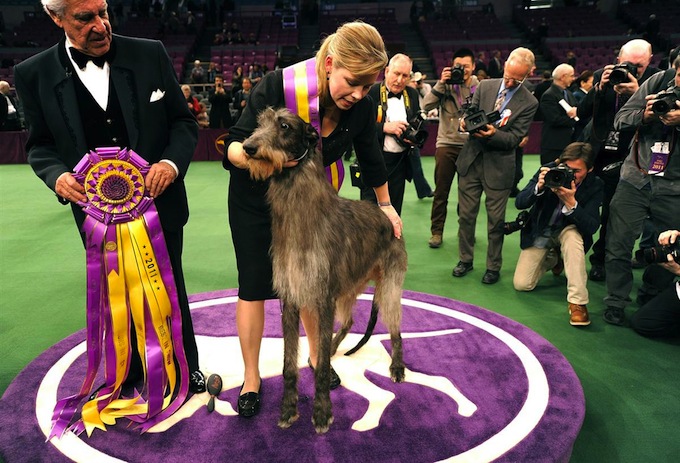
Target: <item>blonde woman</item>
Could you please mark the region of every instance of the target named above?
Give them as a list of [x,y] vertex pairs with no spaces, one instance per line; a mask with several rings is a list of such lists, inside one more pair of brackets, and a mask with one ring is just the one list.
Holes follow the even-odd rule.
[[[241,143],[255,130],[257,115],[268,106],[278,108],[287,106],[284,93],[285,71],[277,70],[266,75],[254,89],[237,124],[231,128],[226,144],[225,168],[230,171],[228,207],[231,232],[236,256],[239,279],[239,295],[236,307],[236,321],[245,369],[245,376],[238,402],[238,411],[241,416],[248,417],[259,413],[261,381],[259,370],[259,356],[264,324],[264,300],[276,298],[271,285],[272,275],[271,261],[268,253],[271,241],[270,217],[265,198],[268,182],[252,181],[244,168],[246,156]],[[382,38],[373,26],[360,22],[352,22],[340,26],[336,32],[325,39],[313,62],[308,62],[309,78],[314,79],[318,92],[305,95],[313,106],[317,96],[319,113],[317,124],[321,136],[324,165],[328,166],[334,163],[353,146],[361,164],[363,181],[374,188],[382,210],[393,222],[395,236],[401,237],[401,220],[391,204],[387,184],[387,176],[381,150],[377,143],[375,121],[375,104],[365,96],[387,63],[387,55]],[[303,309],[300,314],[309,341],[310,353],[309,363],[312,368],[316,366],[318,347],[318,334],[309,312]],[[332,369],[331,388],[339,387],[340,380]]]

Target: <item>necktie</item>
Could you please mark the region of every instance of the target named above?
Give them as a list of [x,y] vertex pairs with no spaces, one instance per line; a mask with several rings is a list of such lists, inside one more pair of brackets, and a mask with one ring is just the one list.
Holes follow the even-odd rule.
[[77,65],[80,69],[84,69],[86,66],[88,61],[92,61],[98,67],[102,68],[105,62],[109,61],[112,57],[111,49],[105,54],[101,56],[97,57],[87,55],[78,50],[73,47],[70,47],[71,56]]
[[388,92],[388,99],[391,98],[401,98],[401,93],[397,94],[396,94],[392,92]]
[[509,89],[505,88],[499,94],[495,103],[494,110],[497,111],[501,108],[505,100],[506,95],[508,90]]

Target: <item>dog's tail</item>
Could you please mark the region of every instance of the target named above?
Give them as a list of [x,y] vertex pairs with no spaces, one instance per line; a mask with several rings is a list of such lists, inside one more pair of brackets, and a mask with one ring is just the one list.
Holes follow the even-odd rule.
[[346,352],[344,355],[348,356],[353,354],[359,350],[362,346],[366,344],[372,335],[378,318],[378,312],[379,308],[377,304],[373,300],[370,316],[365,334],[355,347]]

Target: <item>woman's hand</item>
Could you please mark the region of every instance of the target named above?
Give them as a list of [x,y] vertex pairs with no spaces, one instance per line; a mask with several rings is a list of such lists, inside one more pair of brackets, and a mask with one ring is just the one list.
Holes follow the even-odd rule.
[[229,161],[236,167],[241,169],[245,169],[247,165],[247,156],[243,148],[243,144],[239,142],[232,142],[229,146],[227,152],[227,156]]
[[386,206],[380,206],[380,208],[390,220],[393,226],[394,235],[397,239],[401,239],[402,232],[403,228],[403,224],[401,218],[392,205]]

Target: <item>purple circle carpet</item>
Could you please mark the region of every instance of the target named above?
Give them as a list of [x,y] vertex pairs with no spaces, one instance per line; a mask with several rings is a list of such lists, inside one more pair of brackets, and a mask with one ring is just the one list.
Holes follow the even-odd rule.
[[[259,415],[249,420],[233,415],[242,376],[242,365],[234,320],[235,289],[190,296],[203,372],[219,372],[226,381],[215,412],[207,413],[205,393],[186,402],[187,416],[160,432],[140,433],[124,419],[102,431],[46,442],[45,427],[55,400],[77,392],[85,372],[84,329],[68,337],[39,356],[16,377],[0,400],[0,454],[7,463],[25,462],[114,461],[165,463],[194,461],[367,462],[501,461],[567,462],[586,413],[582,387],[571,366],[555,347],[525,326],[480,307],[433,295],[404,290],[402,331],[407,383],[395,384],[383,375],[389,363],[390,343],[380,322],[371,341],[352,357],[337,355],[332,361],[344,384],[332,393],[334,421],[328,434],[316,435],[311,420],[314,388],[312,371],[301,367],[299,387],[299,419],[287,430],[276,427],[282,391],[280,309],[278,301],[267,302],[265,334],[261,355],[263,406]],[[370,290],[357,302],[353,332],[339,350],[351,348],[365,328],[370,306]]]

